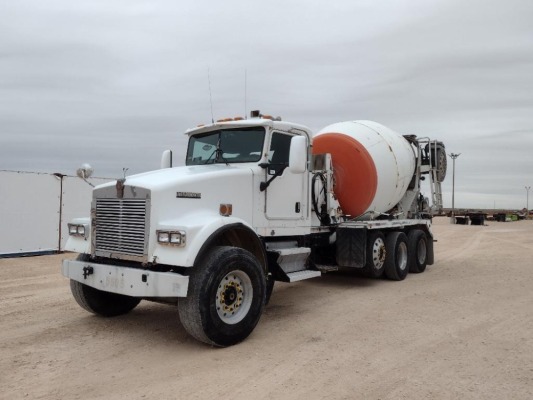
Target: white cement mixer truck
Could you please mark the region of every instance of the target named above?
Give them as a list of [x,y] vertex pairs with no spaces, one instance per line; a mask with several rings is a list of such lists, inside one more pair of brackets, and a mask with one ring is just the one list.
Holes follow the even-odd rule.
[[[367,276],[402,281],[408,273],[422,273],[433,261],[432,215],[442,207],[440,185],[446,174],[445,146],[440,142],[413,136],[402,136],[375,122],[353,121],[330,125],[314,135],[308,128],[253,112],[250,119],[228,119],[189,130],[185,166],[172,167],[170,151],[164,153],[160,170],[128,177],[94,188],[90,217],[70,221],[67,250],[80,253],[77,260],[63,260],[62,273],[69,278],[74,299],[87,311],[103,316],[113,316],[129,313],[142,299],[176,305],[184,328],[196,339],[217,346],[229,346],[244,340],[255,328],[270,297],[275,281],[294,282],[320,276],[322,272],[344,269],[357,270]],[[421,194],[421,182],[426,178],[432,201]]]

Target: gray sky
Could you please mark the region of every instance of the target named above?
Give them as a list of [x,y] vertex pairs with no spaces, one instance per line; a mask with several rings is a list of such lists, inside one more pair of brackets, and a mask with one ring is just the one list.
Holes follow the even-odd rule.
[[[445,142],[448,152],[461,153],[456,165],[456,206],[473,208],[526,207],[526,185],[533,185],[533,2],[529,0],[488,1],[484,0],[334,1],[203,1],[138,1],[0,0],[0,169],[72,173],[85,161],[93,166],[96,176],[120,177],[124,166],[132,173],[158,168],[161,151],[170,147],[182,164],[186,148],[185,129],[211,121],[207,72],[210,68],[214,118],[245,115],[244,76],[247,71],[247,107],[317,129],[342,120],[373,119],[399,132],[434,137]],[[451,207],[451,170],[444,185],[445,206]]]

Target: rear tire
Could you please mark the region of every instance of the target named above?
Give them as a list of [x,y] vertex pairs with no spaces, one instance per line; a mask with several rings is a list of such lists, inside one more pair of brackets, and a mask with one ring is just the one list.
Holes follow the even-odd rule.
[[364,275],[373,278],[378,278],[383,275],[385,268],[386,254],[387,254],[384,235],[381,231],[369,231],[367,240],[366,257],[366,261],[363,270]]
[[408,250],[409,272],[414,273],[421,273],[425,271],[427,265],[428,255],[427,237],[424,231],[417,229],[409,232],[408,237]]
[[385,262],[385,274],[388,279],[399,281],[404,280],[409,271],[407,237],[404,232],[393,232],[387,235],[385,242],[387,252],[387,256]]
[[178,306],[181,322],[188,333],[199,341],[222,347],[236,344],[248,337],[259,321],[265,304],[266,294],[266,277],[263,268],[254,256],[244,249],[226,246],[215,247],[208,252],[199,265],[194,266],[189,277],[189,285],[187,297],[179,299]]

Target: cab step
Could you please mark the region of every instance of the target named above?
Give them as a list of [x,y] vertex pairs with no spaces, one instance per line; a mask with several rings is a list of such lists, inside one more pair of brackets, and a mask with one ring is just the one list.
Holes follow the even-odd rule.
[[296,247],[294,248],[286,248],[273,250],[278,254],[277,261],[278,264],[285,273],[287,274],[299,271],[306,269],[307,264],[307,260],[309,257],[312,249],[305,247]]
[[299,271],[293,272],[286,274],[288,278],[290,283],[294,282],[321,276],[321,272],[320,271],[312,270],[303,270]]

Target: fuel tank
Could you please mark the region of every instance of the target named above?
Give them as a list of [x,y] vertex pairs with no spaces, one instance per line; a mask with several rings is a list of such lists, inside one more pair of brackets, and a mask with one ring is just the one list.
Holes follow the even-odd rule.
[[415,154],[413,146],[401,135],[378,123],[371,121],[358,120],[336,123],[328,126],[319,131],[313,138],[313,154],[331,153],[334,171],[334,191],[345,215],[349,215],[353,218],[364,219],[370,218],[372,213],[385,213],[393,208],[405,194],[415,170]]

